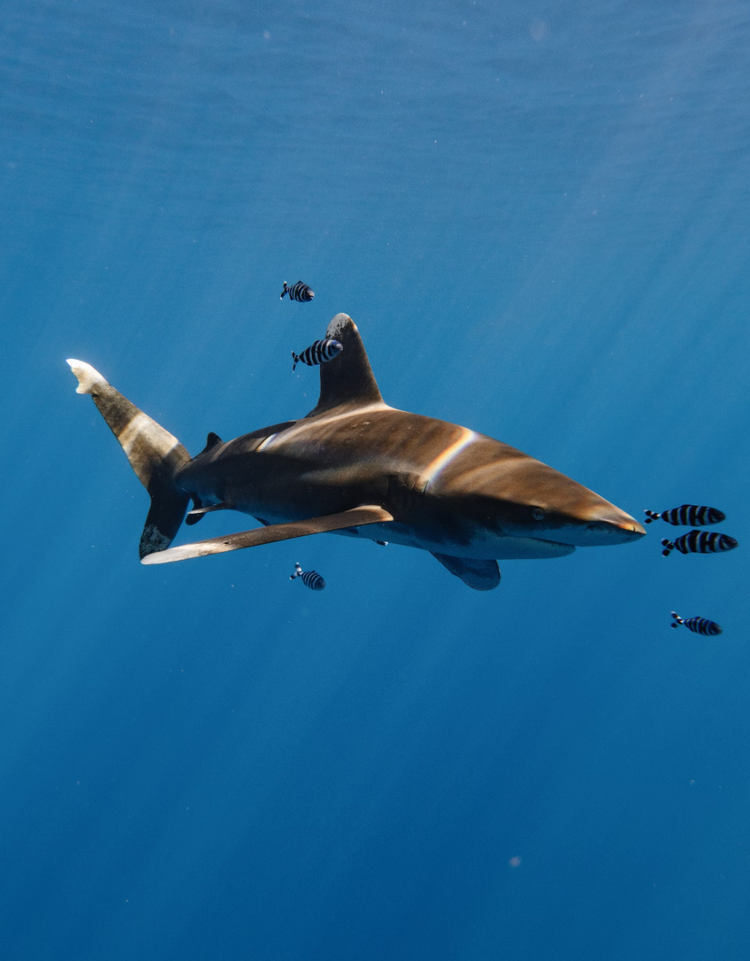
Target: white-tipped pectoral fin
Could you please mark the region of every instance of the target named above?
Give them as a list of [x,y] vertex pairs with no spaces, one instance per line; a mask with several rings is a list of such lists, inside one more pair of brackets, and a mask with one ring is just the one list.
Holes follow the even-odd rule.
[[163,564],[251,547],[309,535],[392,521],[393,517],[389,512],[378,506],[364,506],[339,513],[311,519],[267,526],[223,537],[214,538],[172,548],[144,556],[141,562],[146,565]]

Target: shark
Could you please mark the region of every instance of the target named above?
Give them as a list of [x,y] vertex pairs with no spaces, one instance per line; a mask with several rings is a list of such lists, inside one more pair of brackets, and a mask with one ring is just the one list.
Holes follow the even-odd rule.
[[[497,587],[501,577],[498,560],[555,558],[571,554],[577,548],[633,543],[647,533],[635,519],[594,492],[542,462],[498,440],[453,423],[390,407],[382,398],[357,326],[347,314],[336,314],[324,335],[344,346],[338,356],[320,367],[320,392],[317,405],[306,416],[265,427],[226,442],[209,432],[205,448],[193,458],[179,440],[113,388],[93,366],[78,360],[67,360],[78,381],[77,393],[89,394],[120,444],[136,474],[150,496],[150,506],[140,540],[139,553],[143,565],[171,563],[326,532],[429,551],[443,567],[473,590],[486,591]],[[211,511],[232,510],[255,517],[261,527],[170,547],[183,522],[192,527]]]

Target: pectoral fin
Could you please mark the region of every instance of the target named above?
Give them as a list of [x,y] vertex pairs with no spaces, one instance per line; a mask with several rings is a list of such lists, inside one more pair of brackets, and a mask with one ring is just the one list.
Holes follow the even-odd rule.
[[[470,588],[480,591],[487,591],[495,588],[499,585],[501,576],[497,561],[493,560],[469,559],[434,553],[434,557],[451,573],[458,577]],[[151,555],[152,559],[159,555]]]
[[363,506],[339,513],[311,519],[267,526],[235,534],[171,548],[167,550],[150,554],[143,558],[142,563],[149,565],[168,563],[236,550],[313,534],[392,521],[393,517],[389,512],[378,506]]

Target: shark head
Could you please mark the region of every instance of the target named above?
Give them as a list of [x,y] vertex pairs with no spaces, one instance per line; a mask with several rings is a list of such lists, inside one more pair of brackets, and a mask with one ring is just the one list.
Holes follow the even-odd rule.
[[475,434],[476,442],[468,446],[451,471],[441,479],[443,490],[474,501],[486,523],[502,537],[527,539],[574,547],[615,545],[631,542],[645,535],[646,531],[633,517],[587,488],[545,464],[509,446]]
[[[543,497],[537,490],[533,499],[542,503],[517,505],[526,534],[540,540],[550,540],[578,547],[618,545],[631,542],[645,535],[646,531],[632,516],[571,479],[552,471],[558,477],[553,496]],[[529,516],[523,518],[524,509]]]

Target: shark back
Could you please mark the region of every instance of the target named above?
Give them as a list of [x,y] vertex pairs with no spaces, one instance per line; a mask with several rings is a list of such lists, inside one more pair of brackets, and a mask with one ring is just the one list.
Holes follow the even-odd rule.
[[326,331],[326,339],[335,339],[343,345],[343,350],[334,360],[320,366],[320,394],[318,404],[306,417],[313,417],[339,408],[342,413],[375,404],[384,404],[359,332],[351,317],[344,313],[339,313],[331,320]]

